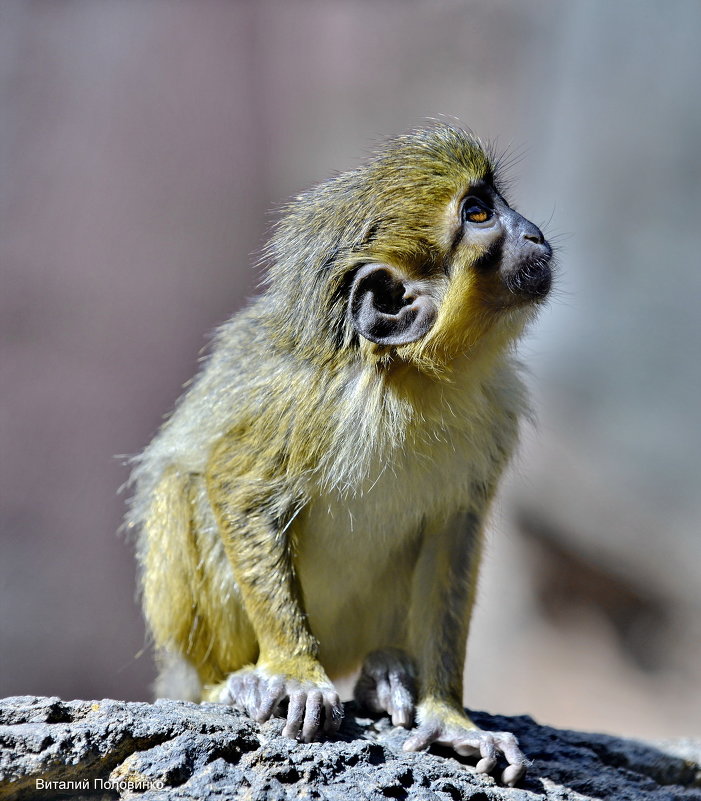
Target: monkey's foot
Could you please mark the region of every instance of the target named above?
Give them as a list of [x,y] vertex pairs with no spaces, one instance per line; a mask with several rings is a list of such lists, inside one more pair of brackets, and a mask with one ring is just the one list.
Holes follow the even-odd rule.
[[339,729],[343,716],[343,707],[334,686],[329,680],[303,679],[280,673],[275,673],[262,667],[248,667],[230,674],[221,687],[218,696],[219,702],[230,704],[239,708],[259,722],[263,722],[274,716],[286,717],[286,723],[282,735],[305,742],[311,742],[323,734],[333,734]]
[[414,718],[416,691],[416,672],[414,664],[408,655],[400,649],[390,648],[371,652],[366,658],[354,690],[354,697],[360,706],[376,713],[388,713],[391,717],[393,725],[410,728]]
[[416,731],[404,744],[404,750],[415,751],[426,748],[433,743],[454,749],[461,756],[481,756],[476,767],[477,773],[490,773],[497,764],[497,758],[500,753],[505,757],[508,764],[502,775],[503,784],[514,786],[526,773],[526,759],[519,747],[516,737],[508,732],[492,732],[480,730],[460,711],[434,702],[419,704],[419,714],[420,724]]

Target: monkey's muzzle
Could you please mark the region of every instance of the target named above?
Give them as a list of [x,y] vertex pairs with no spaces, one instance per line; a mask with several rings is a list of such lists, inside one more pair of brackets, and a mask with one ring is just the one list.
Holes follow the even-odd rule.
[[552,249],[539,228],[528,220],[513,212],[516,221],[511,232],[511,241],[507,243],[501,264],[502,279],[509,293],[525,301],[536,301],[546,297],[552,285],[552,271],[551,267]]

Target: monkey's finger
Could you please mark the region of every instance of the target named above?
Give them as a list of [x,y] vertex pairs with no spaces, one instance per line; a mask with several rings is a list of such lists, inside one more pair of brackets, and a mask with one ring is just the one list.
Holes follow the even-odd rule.
[[277,707],[285,694],[285,686],[282,678],[274,678],[268,682],[260,692],[259,697],[259,702],[255,718],[259,722],[267,721],[274,713]]
[[517,738],[509,732],[502,732],[495,735],[496,746],[503,754],[508,762],[512,765],[521,765],[525,764],[526,760],[525,756],[519,746]]
[[375,691],[378,705],[380,709],[379,711],[391,713],[392,709],[392,691],[389,679],[386,672],[375,677]]
[[235,705],[241,702],[238,700],[243,697],[244,685],[244,677],[245,673],[241,672],[237,672],[228,676],[225,687],[225,692],[229,700],[228,702]]
[[258,678],[253,672],[243,674],[239,690],[240,703],[251,718],[256,719],[260,702],[260,688]]
[[312,690],[307,695],[302,732],[301,740],[306,743],[312,742],[321,730],[323,711],[324,709],[322,691],[318,690]]
[[511,764],[502,772],[502,780],[505,785],[513,787],[526,773],[526,765],[524,764],[519,765]]
[[304,691],[291,693],[289,699],[286,724],[283,730],[283,736],[293,739],[297,739],[304,721],[307,696]]
[[388,710],[391,713],[393,725],[408,728],[412,725],[414,714],[414,701],[412,693],[404,677],[395,676],[390,678],[391,694]]
[[343,719],[343,708],[341,704],[340,699],[336,692],[324,694],[324,709],[325,713],[324,728],[325,733],[330,734],[335,734],[339,729]]
[[512,734],[507,732],[497,734],[496,741],[497,748],[503,753],[506,759],[509,764],[502,774],[502,779],[505,784],[512,786],[522,778],[526,771],[527,761],[525,756],[519,747],[517,738]]
[[403,750],[408,751],[418,751],[427,748],[430,744],[436,740],[440,732],[440,727],[436,725],[422,725],[417,730],[410,738],[406,740],[403,746]]
[[494,768],[497,762],[497,751],[496,746],[491,739],[484,738],[480,744],[480,753],[482,758],[477,764],[476,769],[478,773],[490,773]]
[[226,695],[226,702],[237,708],[241,709],[246,712],[249,716],[254,717],[256,711],[255,704],[255,694],[254,696],[251,680],[251,675],[246,671],[240,671],[229,676],[226,682],[226,688],[222,695]]

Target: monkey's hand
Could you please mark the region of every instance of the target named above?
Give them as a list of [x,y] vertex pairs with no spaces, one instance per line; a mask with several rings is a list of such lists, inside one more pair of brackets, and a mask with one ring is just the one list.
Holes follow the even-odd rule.
[[393,725],[408,728],[412,726],[414,718],[416,691],[416,671],[414,663],[404,651],[394,648],[372,651],[365,659],[360,675],[354,689],[354,698],[359,705],[375,713],[388,713],[391,717]]
[[294,670],[296,676],[284,670],[278,671],[265,666],[247,667],[230,674],[221,687],[218,697],[219,702],[233,705],[243,710],[253,719],[262,722],[277,714],[287,718],[282,735],[305,742],[311,742],[322,734],[333,734],[338,730],[343,718],[343,708],[337,692],[319,664],[313,663],[306,671]]
[[426,748],[432,743],[453,748],[459,755],[481,757],[476,767],[477,773],[490,773],[496,765],[499,752],[505,757],[508,764],[502,775],[502,781],[509,786],[513,786],[522,778],[526,771],[526,758],[519,748],[517,738],[509,732],[489,732],[478,729],[462,711],[446,703],[431,700],[419,704],[418,717],[420,724],[416,731],[404,744],[404,750],[415,751]]

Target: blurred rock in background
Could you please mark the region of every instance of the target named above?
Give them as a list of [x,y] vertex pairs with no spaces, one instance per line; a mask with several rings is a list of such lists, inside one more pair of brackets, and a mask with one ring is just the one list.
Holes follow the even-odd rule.
[[468,665],[467,704],[505,713],[528,712],[548,723],[637,735],[698,734],[701,717],[701,559],[700,292],[701,142],[701,6],[694,0],[677,0],[663,7],[652,0],[428,1],[223,0],[64,2],[9,0],[0,7],[0,331],[0,695],[27,693],[81,697],[148,698],[152,669],[135,596],[133,557],[129,546],[117,534],[124,500],[115,493],[128,474],[114,454],[134,453],[143,447],[193,371],[206,334],[254,293],[258,275],[252,267],[276,208],[290,195],[362,160],[380,139],[444,114],[511,152],[512,200],[559,244],[561,273],[552,302],[520,351],[530,371],[537,417],[498,503]]

